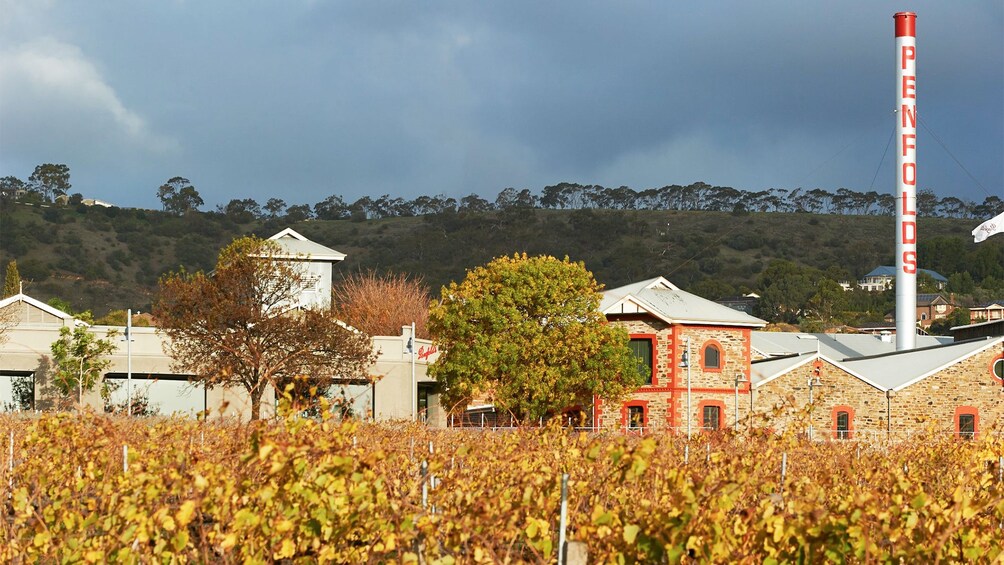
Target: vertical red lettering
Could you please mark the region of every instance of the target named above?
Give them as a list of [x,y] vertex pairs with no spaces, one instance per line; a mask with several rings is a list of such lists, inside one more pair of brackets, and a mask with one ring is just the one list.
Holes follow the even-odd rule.
[[909,200],[906,192],[903,192],[901,196],[902,204],[902,214],[905,216],[917,216],[916,210],[910,210],[909,205]]
[[915,99],[916,97],[916,77],[912,75],[904,75],[902,78],[902,86],[901,97]]
[[915,46],[902,46],[901,51],[901,69],[907,69],[907,60],[915,60]]
[[916,251],[904,251],[903,254],[903,271],[908,274],[916,274],[917,270],[917,255]]
[[903,129],[909,127],[916,130],[916,106],[902,105],[900,110],[902,125]]
[[903,244],[916,244],[917,240],[917,232],[916,223],[913,221],[904,221],[901,228],[902,240]]
[[903,163],[902,172],[902,180],[904,184],[909,185],[916,185],[916,163],[906,162],[908,163]]
[[[902,134],[902,155],[907,157],[909,149],[916,149],[915,141],[916,139],[916,134]],[[913,141],[913,143],[910,142]]]

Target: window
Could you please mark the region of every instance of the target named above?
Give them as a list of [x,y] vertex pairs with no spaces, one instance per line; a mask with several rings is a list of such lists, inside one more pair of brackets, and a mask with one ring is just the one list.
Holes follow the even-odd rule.
[[650,337],[640,337],[636,338],[631,338],[629,345],[638,362],[639,372],[645,376],[645,384],[649,385],[653,384],[654,374],[653,354],[654,346],[654,338]]
[[850,439],[850,416],[848,412],[844,411],[838,411],[836,417],[836,434],[837,439]]
[[705,346],[703,350],[702,361],[703,368],[707,370],[721,370],[723,364],[722,361],[722,356],[720,347],[715,343],[710,343]]
[[999,380],[1004,381],[1004,358],[999,358],[994,361],[992,367],[992,373],[995,378]]
[[706,430],[720,430],[720,421],[721,411],[719,406],[715,405],[707,405],[703,407],[702,414],[702,427]]
[[644,428],[645,420],[645,411],[643,406],[628,406],[628,429],[640,429]]
[[978,408],[971,406],[963,406],[957,408],[955,412],[955,423],[956,433],[959,438],[968,440],[975,438],[979,431],[979,421]]
[[958,415],[958,435],[964,439],[973,439],[975,436],[975,414],[963,413]]

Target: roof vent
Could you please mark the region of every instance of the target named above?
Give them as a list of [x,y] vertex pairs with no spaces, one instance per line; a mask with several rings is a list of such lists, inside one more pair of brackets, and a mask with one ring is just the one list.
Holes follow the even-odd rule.
[[885,343],[892,343],[893,341],[892,333],[888,330],[884,330],[880,332],[879,337],[880,340]]

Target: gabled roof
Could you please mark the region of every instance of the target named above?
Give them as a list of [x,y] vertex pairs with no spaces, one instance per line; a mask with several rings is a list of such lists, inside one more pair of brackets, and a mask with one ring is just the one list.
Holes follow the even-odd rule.
[[750,327],[762,327],[766,325],[765,321],[728,307],[683,291],[662,277],[651,279],[604,291],[600,307],[601,312],[607,315],[645,313],[652,315],[670,324],[703,324]]
[[984,309],[993,307],[998,308],[1004,308],[1004,300],[996,300],[992,301],[981,303],[970,309]]
[[16,303],[26,303],[53,316],[63,320],[73,320],[74,316],[40,301],[22,293],[20,293],[4,299],[0,301],[0,309]]
[[884,390],[879,383],[843,363],[830,358],[824,355],[813,352],[797,355],[756,361],[751,364],[751,383],[754,388],[758,387],[786,374],[808,363],[816,360],[817,358],[846,372],[865,383],[877,389]]
[[999,347],[1004,338],[983,338],[936,346],[896,352],[880,355],[855,359],[845,359],[841,365],[858,373],[867,375],[883,389],[896,391],[907,387],[950,366],[958,363],[991,347]]
[[[872,271],[865,275],[865,278],[874,277],[896,277],[896,267],[892,266],[879,266]],[[919,272],[927,274],[935,280],[939,282],[947,282],[947,278],[940,274],[934,271],[926,269],[919,269]]]
[[277,255],[277,258],[288,259],[304,259],[321,262],[335,262],[344,260],[347,255],[312,241],[290,228],[287,228],[267,239],[278,242],[285,253]]
[[949,304],[949,300],[940,294],[934,293],[926,294],[917,294],[917,299],[916,301],[918,306],[927,306],[939,302],[943,304]]

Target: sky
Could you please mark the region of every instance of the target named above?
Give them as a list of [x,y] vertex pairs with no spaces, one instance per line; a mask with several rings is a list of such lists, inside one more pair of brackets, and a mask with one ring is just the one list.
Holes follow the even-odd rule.
[[1004,196],[1004,3],[999,0],[896,2],[853,0],[826,3],[724,0],[716,2],[479,1],[169,0],[0,0],[0,175],[27,179],[38,163],[68,164],[74,192],[123,206],[158,208],[157,188],[175,175],[190,179],[210,209],[234,199],[282,199],[288,204],[313,204],[337,193],[350,202],[360,197],[479,194],[491,200],[504,187],[539,189],[560,182],[648,188],[699,181],[742,189],[810,188],[894,191],[893,148],[885,151],[894,126],[894,12],[917,12],[919,143],[919,187],[979,202],[989,195]]

